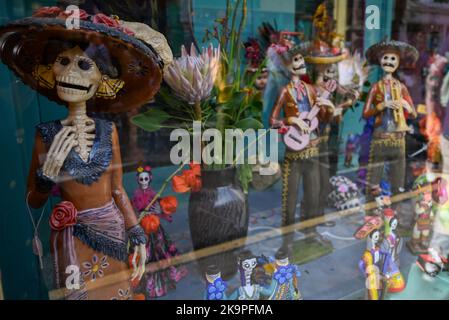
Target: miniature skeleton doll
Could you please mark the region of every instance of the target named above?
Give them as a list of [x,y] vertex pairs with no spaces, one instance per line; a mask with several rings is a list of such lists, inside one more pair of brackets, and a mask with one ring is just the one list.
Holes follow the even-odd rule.
[[[319,179],[315,179],[319,174],[319,165],[318,161],[319,149],[319,142],[318,121],[328,112],[332,112],[334,105],[329,100],[318,96],[312,86],[302,81],[300,77],[306,73],[306,67],[303,48],[298,46],[287,51],[286,57],[291,75],[291,81],[282,90],[273,108],[270,119],[271,126],[275,128],[289,128],[283,137],[287,147],[283,165],[282,214],[282,226],[294,224],[296,211],[298,190],[303,179],[303,199],[301,209],[301,220],[311,219],[318,211]],[[284,237],[284,244],[289,246],[293,239],[293,232]],[[279,119],[282,110],[284,113],[284,119]]]
[[359,135],[349,134],[347,137],[345,149],[345,154],[344,167],[349,168],[353,166],[353,156],[354,152],[356,152],[358,148],[358,143],[360,139]]
[[[384,72],[383,78],[372,86],[364,105],[363,116],[366,120],[374,118],[374,129],[370,147],[367,180],[367,185],[377,185],[381,181],[385,165],[389,166],[388,175],[393,195],[399,193],[405,182],[405,135],[409,130],[406,120],[410,117],[416,118],[417,114],[414,107],[413,102],[405,85],[395,78],[394,74],[400,66],[414,64],[420,55],[415,48],[405,43],[396,41],[384,41],[371,46],[366,53],[367,60],[372,64],[380,65]],[[367,191],[367,202],[371,201],[373,196]]]
[[221,273],[217,266],[213,265],[207,268],[205,277],[207,282],[205,297],[205,300],[228,300],[226,294],[227,284],[221,277]]
[[362,274],[366,277],[365,286],[367,290],[366,293],[366,298],[369,300],[378,300],[383,297],[381,291],[383,287],[387,286],[384,275],[385,275],[385,266],[388,264],[389,256],[388,252],[382,251],[380,247],[381,235],[381,229],[383,225],[382,217],[373,216],[371,217],[366,217],[364,225],[355,232],[354,236],[358,239],[367,239],[367,248],[359,262],[359,268]]
[[286,250],[281,249],[276,253],[275,260],[275,270],[273,274],[271,288],[272,292],[268,300],[301,300],[303,299],[299,290],[298,285],[298,279],[301,275],[301,274],[296,265],[290,263],[288,254]]
[[229,296],[229,300],[262,300],[267,297],[269,297],[272,291],[271,287],[267,288],[260,285],[255,281],[256,271],[258,264],[257,257],[249,251],[245,250],[239,254],[238,258],[238,262],[241,285]]
[[433,196],[435,217],[433,225],[433,229],[432,238],[429,247],[429,253],[430,251],[435,258],[437,255],[444,257],[449,257],[449,185],[448,183],[449,175],[444,175],[437,178],[432,182],[432,190]]
[[432,226],[434,218],[433,207],[433,202],[431,186],[431,182],[428,178],[428,175],[420,175],[414,183],[413,189],[420,192],[419,193],[416,199],[413,231],[411,239],[406,244],[413,254],[427,253],[430,241],[430,235],[432,230]]
[[384,218],[384,238],[381,247],[384,252],[388,252],[389,256],[389,262],[385,269],[385,273],[388,278],[388,292],[394,293],[403,291],[406,285],[403,277],[399,269],[400,265],[399,255],[402,249],[403,244],[403,240],[396,233],[398,225],[398,220],[393,209],[389,208],[384,210],[383,214]]
[[[162,62],[158,53],[161,48],[151,50],[152,44],[143,42],[126,23],[102,14],[91,16],[83,11],[80,29],[66,29],[63,9],[45,7],[38,10],[33,17],[11,23],[0,30],[0,54],[2,59],[25,83],[55,102],[68,106],[68,117],[63,120],[38,124],[28,182],[28,201],[33,208],[42,207],[48,200],[52,186],[58,184],[63,202],[56,205],[50,218],[51,234],[51,250],[55,263],[55,283],[58,288],[63,288],[65,299],[129,299],[132,295],[129,278],[126,274],[110,284],[107,276],[128,270],[128,243],[135,259],[133,279],[141,278],[144,272],[146,256],[144,231],[137,221],[130,202],[122,185],[122,167],[117,130],[112,122],[88,117],[87,111],[119,112],[138,107],[154,96],[162,79]],[[67,266],[77,266],[80,271],[79,286],[66,287]],[[126,55],[118,46],[127,47]],[[97,287],[90,287],[94,281]]]
[[[156,193],[150,186],[153,178],[152,171],[150,166],[146,166],[137,168],[137,179],[139,186],[134,193],[132,200],[133,207],[138,215],[142,218],[140,223],[148,237],[148,241],[146,245],[147,257],[147,264],[159,262],[168,264],[168,259],[178,256],[178,250],[159,220],[163,219],[171,223],[172,217],[177,207],[177,200],[173,197],[167,197],[154,200]],[[179,281],[186,276],[187,270],[184,266],[177,268],[174,266],[163,267],[162,265],[158,270],[146,272],[144,279],[139,286],[140,290],[144,293],[147,298],[154,298],[164,296],[168,293],[169,289],[174,289]]]
[[376,185],[371,188],[371,193],[375,200],[377,207],[377,208],[373,210],[373,213],[378,216],[382,217],[384,209],[388,208],[392,205],[391,198],[391,188],[389,183],[383,180],[380,183],[380,185]]

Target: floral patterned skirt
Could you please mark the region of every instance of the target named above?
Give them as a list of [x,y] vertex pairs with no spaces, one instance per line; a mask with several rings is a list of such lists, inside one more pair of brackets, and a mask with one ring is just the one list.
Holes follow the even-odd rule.
[[[155,298],[165,296],[170,289],[175,289],[178,282],[187,275],[187,269],[184,265],[178,268],[174,266],[170,266],[167,268],[152,272],[147,272],[136,290],[144,293],[147,299]],[[178,256],[178,251],[176,247],[169,237],[164,228],[160,225],[157,232],[149,235],[149,239],[147,245],[147,264],[172,258]]]

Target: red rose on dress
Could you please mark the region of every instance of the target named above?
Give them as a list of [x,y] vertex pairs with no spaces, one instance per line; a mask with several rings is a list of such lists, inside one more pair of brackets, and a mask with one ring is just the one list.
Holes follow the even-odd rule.
[[57,231],[61,231],[68,227],[76,224],[77,218],[77,211],[73,204],[68,201],[64,201],[55,206],[50,217],[50,225],[53,230]]
[[135,36],[135,32],[128,28],[124,27],[119,27],[119,30],[126,34],[130,36]]
[[120,24],[117,20],[106,15],[101,13],[97,13],[93,18],[93,23],[100,24],[104,24],[110,27],[117,28],[121,27],[120,26]]
[[[67,18],[72,16],[73,15],[73,11],[67,10],[65,11],[61,11],[58,16],[58,18],[63,19],[67,19]],[[80,9],[79,12],[79,19],[82,20],[87,20],[89,16],[84,10]]]
[[177,198],[173,196],[169,196],[162,198],[160,201],[160,205],[163,213],[167,215],[170,215],[176,212],[178,204]]
[[39,17],[43,18],[56,17],[63,11],[61,8],[54,6],[52,7],[43,7],[38,9],[33,13],[33,17]]

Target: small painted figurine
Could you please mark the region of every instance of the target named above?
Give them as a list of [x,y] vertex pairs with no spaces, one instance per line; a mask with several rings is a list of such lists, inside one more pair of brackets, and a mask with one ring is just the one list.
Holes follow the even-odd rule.
[[349,134],[346,141],[345,152],[345,157],[344,166],[348,168],[353,166],[352,161],[353,163],[353,153],[357,151],[357,146],[359,139],[359,135]]
[[212,265],[207,268],[205,277],[207,282],[205,296],[205,300],[228,300],[226,293],[227,288],[227,284],[221,277],[221,273],[219,269],[216,265]]
[[262,286],[255,282],[256,268],[258,263],[257,261],[257,257],[249,251],[245,250],[239,254],[238,258],[238,262],[241,284],[229,297],[230,300],[263,300],[264,297],[269,297],[272,291],[271,287],[267,288]]
[[392,196],[390,184],[386,181],[382,180],[379,185],[376,185],[371,188],[371,193],[374,198],[377,205],[377,208],[373,210],[373,213],[378,216],[382,217],[384,209],[388,208],[392,205],[391,198],[391,194]]
[[396,233],[398,225],[398,220],[393,209],[389,208],[384,210],[384,239],[382,243],[382,250],[388,253],[390,258],[389,260],[389,264],[386,266],[385,273],[388,279],[388,292],[394,293],[403,291],[406,286],[405,281],[399,269],[400,265],[399,255],[403,245],[403,240]]
[[[299,187],[303,185],[303,199],[301,209],[301,221],[306,220],[315,216],[318,212],[318,194],[320,190],[319,175],[319,134],[318,123],[328,112],[332,112],[335,108],[331,101],[318,96],[312,86],[301,80],[301,76],[306,74],[306,64],[304,58],[305,51],[303,47],[297,46],[286,52],[285,57],[291,76],[291,81],[282,90],[272,110],[270,121],[271,127],[278,128],[289,127],[284,136],[287,148],[284,158],[282,184],[282,225],[286,226],[295,223],[295,219]],[[289,246],[293,240],[293,234],[291,233],[284,237],[284,244]],[[284,118],[280,120],[280,115],[283,110]]]
[[434,217],[431,184],[426,174],[424,174],[417,178],[412,189],[419,191],[419,193],[415,205],[415,220],[411,239],[406,244],[413,254],[426,253],[429,247],[430,239]]
[[[384,72],[383,78],[372,86],[365,103],[363,116],[366,120],[374,118],[374,127],[373,136],[370,146],[370,151],[367,178],[368,185],[377,185],[381,181],[385,166],[389,165],[388,176],[393,196],[398,194],[405,184],[405,134],[410,130],[406,122],[407,118],[416,118],[417,114],[410,95],[405,85],[395,78],[394,74],[401,65],[413,65],[419,57],[418,51],[412,46],[403,42],[395,41],[383,41],[372,46],[366,51],[366,58],[370,63],[380,65]],[[367,191],[367,202],[372,201],[372,195]]]
[[431,241],[429,247],[429,253],[430,251],[435,258],[437,255],[444,257],[449,257],[449,182],[449,175],[444,175],[437,178],[432,182],[432,187],[434,206],[435,217],[433,225],[433,232]]
[[[137,168],[137,179],[139,186],[134,193],[132,200],[133,207],[138,214],[144,214],[140,223],[148,237],[148,241],[146,245],[147,257],[146,264],[162,261],[168,262],[171,258],[178,256],[178,251],[175,245],[172,241],[160,222],[160,218],[170,222],[172,221],[172,214],[176,211],[177,203],[176,198],[172,197],[161,198],[156,201],[148,208],[149,205],[157,194],[150,186],[153,177],[151,167],[146,166]],[[184,266],[177,268],[173,266],[166,267],[162,266],[159,270],[146,272],[145,278],[139,286],[141,291],[145,292],[146,298],[154,298],[163,296],[167,294],[169,289],[176,289],[176,283],[186,276],[187,270]]]
[[381,233],[381,229],[383,225],[383,221],[381,217],[377,216],[369,216],[365,218],[365,224],[355,232],[354,236],[358,239],[367,239],[367,248],[359,262],[359,269],[366,278],[365,286],[366,288],[366,296],[368,300],[378,300],[382,298],[382,288],[387,286],[385,278],[385,266],[388,264],[389,256],[388,252],[383,251],[380,247]]
[[301,300],[303,299],[298,287],[298,279],[301,275],[300,271],[299,271],[297,266],[289,262],[289,258],[287,250],[281,249],[276,253],[275,260],[275,270],[273,274],[271,286],[272,293],[269,297],[269,300]]

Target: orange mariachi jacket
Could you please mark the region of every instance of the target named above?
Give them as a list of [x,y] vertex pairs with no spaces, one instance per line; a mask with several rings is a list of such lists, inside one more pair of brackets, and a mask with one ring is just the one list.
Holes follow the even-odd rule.
[[[270,125],[273,127],[278,127],[282,124],[286,125],[290,125],[289,118],[294,117],[298,117],[300,113],[295,99],[290,92],[294,87],[292,81],[282,89],[282,90],[272,110],[270,118]],[[302,81],[301,82],[305,87],[311,109],[315,103],[317,95],[315,89],[310,85]],[[329,112],[325,108],[321,108],[320,112],[318,113],[318,117],[319,121],[328,121],[329,116]],[[284,119],[279,119],[282,109],[284,113]]]
[[[375,118],[375,122],[374,127],[380,126],[382,122],[382,117],[383,111],[379,111],[377,108],[378,105],[384,102],[385,84],[383,79],[373,85],[369,93],[363,109],[363,116],[366,120],[374,116]],[[392,94],[395,99],[400,99],[402,98],[408,102],[414,111],[411,115],[404,107],[403,110],[405,119],[412,118],[416,118],[417,115],[414,106],[412,99],[409,94],[408,90],[405,85],[398,80],[393,78],[392,81]]]

